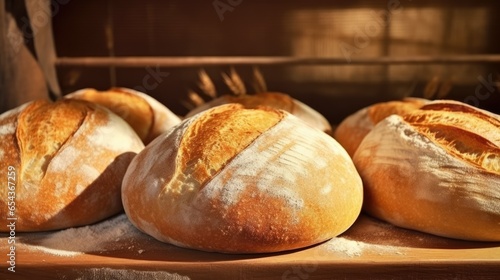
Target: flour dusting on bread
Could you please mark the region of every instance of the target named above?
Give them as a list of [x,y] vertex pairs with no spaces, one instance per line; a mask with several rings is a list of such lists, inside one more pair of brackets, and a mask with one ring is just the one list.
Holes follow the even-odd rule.
[[[16,212],[19,225],[16,229],[20,231],[39,231],[60,229],[72,226],[84,225],[98,221],[117,213],[121,210],[120,191],[122,177],[132,157],[144,148],[142,141],[126,122],[105,108],[83,101],[65,99],[54,102],[39,100],[17,108],[17,114],[9,112],[9,118],[0,117],[0,127],[4,128],[0,137],[3,143],[0,149],[3,159],[19,171],[16,183]],[[0,214],[5,214],[6,207],[1,207]],[[0,195],[6,190],[0,189]]]
[[123,182],[122,195],[125,211],[134,225],[159,240],[179,246],[209,251],[242,253],[282,251],[311,245],[328,239],[346,230],[360,213],[362,200],[362,187],[361,180],[347,152],[330,136],[288,113],[269,108],[257,109],[244,109],[241,105],[233,104],[213,108],[185,120],[166,134],[159,137],[138,154],[130,165]]
[[[496,167],[496,157],[500,157],[500,149],[495,142],[500,134],[500,118],[477,109],[454,102],[436,101],[403,116],[393,115],[386,118],[376,125],[365,137],[354,155],[353,159],[363,179],[366,197],[364,207],[367,213],[400,226],[451,238],[482,241],[500,241],[500,175]],[[469,220],[466,224],[462,223],[465,219]]]

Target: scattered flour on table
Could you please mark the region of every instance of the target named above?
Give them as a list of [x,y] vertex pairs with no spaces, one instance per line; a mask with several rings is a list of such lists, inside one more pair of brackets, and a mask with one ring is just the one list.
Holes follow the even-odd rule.
[[[125,214],[123,214],[93,225],[68,229],[48,234],[36,240],[27,240],[22,243],[32,249],[42,251],[50,254],[62,256],[74,256],[90,252],[101,252],[110,249],[134,249],[134,245],[132,241],[143,234],[132,225]],[[137,253],[142,254],[145,250],[139,249]],[[117,241],[124,241],[119,243]]]
[[368,252],[373,254],[384,255],[396,254],[397,255],[401,255],[405,254],[400,250],[402,248],[398,247],[385,245],[373,244],[348,239],[341,237],[337,237],[332,239],[323,245],[326,250],[333,252],[341,253],[349,257],[354,257],[363,255],[363,253]]

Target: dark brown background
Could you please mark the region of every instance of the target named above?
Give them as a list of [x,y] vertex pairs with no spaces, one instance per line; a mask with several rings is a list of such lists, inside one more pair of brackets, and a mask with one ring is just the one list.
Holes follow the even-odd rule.
[[[100,1],[64,0],[53,9],[53,27],[57,57],[117,56],[263,56],[344,57],[340,44],[355,46],[358,38],[359,51],[351,57],[412,56],[431,55],[500,54],[498,35],[500,24],[496,18],[500,10],[500,5],[490,1],[426,1],[408,0],[392,1],[282,1],[244,0],[225,13],[222,22],[211,0],[205,1],[124,1],[112,0]],[[476,95],[476,88],[481,85],[480,77],[497,79],[498,64],[423,64],[401,65],[351,65],[347,61],[345,65],[261,66],[270,90],[286,92],[320,111],[333,123],[339,122],[342,118],[360,108],[374,102],[410,96],[424,96],[426,83],[433,80],[453,85],[446,98],[464,101],[475,97],[478,106],[500,113],[500,94],[496,88],[491,93],[482,86],[480,100]],[[112,86],[137,87],[143,86],[143,79],[149,73],[146,67],[133,68],[58,66],[57,70],[59,83],[64,94],[85,87],[106,89]],[[181,116],[187,112],[180,101],[187,99],[187,90],[196,88],[198,67],[163,68],[159,71],[169,74],[147,92]],[[228,65],[205,67],[215,82],[220,93],[227,93],[227,88],[223,85],[220,73],[229,70]],[[251,79],[251,67],[239,66],[235,68],[247,82]],[[373,16],[389,9],[391,3],[399,7],[389,18]]]

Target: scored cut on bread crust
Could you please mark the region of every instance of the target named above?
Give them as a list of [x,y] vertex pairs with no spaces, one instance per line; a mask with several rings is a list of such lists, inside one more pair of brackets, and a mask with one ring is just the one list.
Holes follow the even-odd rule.
[[[59,229],[93,223],[117,213],[122,210],[120,193],[121,181],[130,161],[144,146],[134,131],[120,118],[104,108],[87,102],[67,99],[55,102],[41,101],[33,101],[0,116],[0,139],[2,144],[0,148],[1,161],[0,166],[1,170],[7,170],[10,165],[15,169],[16,178],[15,195],[15,215],[17,219],[16,231],[39,231]],[[7,200],[2,200],[0,214],[4,216],[8,215]],[[1,188],[0,195],[7,198],[8,188]]]
[[370,214],[400,226],[447,237],[480,241],[500,241],[500,117],[490,113],[459,102],[451,101],[434,101],[411,113],[401,116],[393,115],[380,122],[363,140],[353,159],[363,179],[365,190],[365,200],[364,209]]
[[[122,188],[122,195],[125,211],[134,225],[159,240],[180,246],[208,251],[235,253],[275,252],[309,246],[336,236],[350,227],[359,214],[362,201],[362,191],[361,180],[345,150],[328,135],[303,123],[291,114],[273,109],[244,109],[242,105],[230,104],[216,107],[184,120],[179,126],[154,141],[133,160],[125,176]],[[209,139],[210,143],[199,144],[201,139]]]
[[296,116],[303,121],[316,128],[329,134],[332,132],[331,126],[324,116],[307,105],[297,100],[286,94],[277,92],[265,92],[261,93],[257,93],[252,95],[240,95],[236,96],[230,95],[223,95],[199,106],[189,112],[186,116],[187,118],[206,110],[221,105],[235,103],[243,105],[246,109],[254,109],[264,107],[271,107],[271,108],[283,110]]

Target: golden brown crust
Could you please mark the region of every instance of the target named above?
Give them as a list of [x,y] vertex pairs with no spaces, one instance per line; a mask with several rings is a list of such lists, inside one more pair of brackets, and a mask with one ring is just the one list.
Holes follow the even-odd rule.
[[103,106],[109,109],[116,114],[124,119],[134,130],[139,136],[145,144],[147,144],[164,132],[180,122],[179,118],[163,105],[151,97],[143,93],[127,88],[114,88],[104,91],[98,91],[94,89],[86,88],[66,95],[66,98],[80,99],[92,102]]
[[419,132],[444,149],[450,154],[480,168],[484,168],[489,171],[500,175],[500,135],[499,131],[500,125],[500,119],[494,117],[481,112],[465,105],[448,102],[436,102],[423,107],[419,110],[403,116],[403,119],[410,124]]
[[[21,160],[23,164],[19,174],[21,180],[32,183],[39,182],[43,177],[46,171],[48,165],[57,152],[79,128],[87,115],[87,108],[84,104],[63,102],[56,104],[43,100],[35,101],[28,106],[19,114],[16,136],[20,150]],[[54,123],[58,122],[58,129],[54,130]],[[51,114],[46,113],[51,110]]]
[[443,236],[478,241],[500,241],[500,140],[500,117],[459,102],[449,101],[434,101],[411,113],[402,116],[392,116],[383,120],[365,137],[353,159],[363,179],[365,188],[365,200],[364,209],[370,214],[400,226]]
[[394,114],[401,115],[414,111],[428,102],[426,99],[414,98],[406,98],[402,100],[383,102],[374,104],[364,108],[345,118],[336,129],[334,133],[334,137],[346,150],[352,157],[363,139],[377,123],[389,116]]
[[419,99],[404,99],[400,101],[392,101],[381,103],[376,104],[368,107],[368,114],[371,122],[375,125],[382,120],[389,116],[394,114],[399,115],[403,115],[413,111],[423,106],[427,101]]
[[252,95],[241,95],[237,96],[225,95],[217,98],[196,108],[188,113],[185,118],[190,117],[210,108],[226,104],[235,103],[243,105],[245,108],[249,109],[266,108],[266,107],[285,111],[294,115],[311,126],[330,134],[332,129],[329,123],[322,115],[305,104],[293,98],[286,94],[277,92],[267,92],[263,93],[259,93]]
[[[273,252],[300,248],[324,241],[343,232],[350,227],[359,214],[362,201],[362,188],[359,176],[346,152],[336,141],[326,134],[305,124],[295,117],[285,112],[272,109],[244,109],[242,105],[232,104],[211,109],[185,120],[168,134],[157,139],[133,160],[123,181],[122,196],[125,210],[131,221],[141,230],[162,241],[185,247],[208,251],[239,253]],[[225,147],[227,141],[238,143]],[[210,138],[209,143],[197,146]],[[196,162],[195,167],[187,162]]]
[[[65,99],[53,103],[44,101],[35,101],[0,117],[0,127],[2,142],[0,149],[2,161],[16,169],[15,214],[17,220],[16,231],[39,231],[59,229],[93,223],[117,213],[122,209],[120,193],[122,177],[134,155],[144,147],[137,135],[122,119],[103,108],[84,101]],[[7,217],[7,207],[2,200],[0,214]],[[7,198],[6,189],[1,189],[0,195]]]
[[293,99],[288,95],[282,93],[270,92],[264,93],[258,93],[254,95],[228,96],[226,95],[227,103],[237,103],[242,104],[245,108],[250,109],[255,109],[268,106],[272,108],[279,109],[292,113],[294,108]]
[[142,98],[138,96],[117,88],[115,88],[105,91],[98,91],[94,89],[87,89],[83,91],[81,95],[76,96],[73,98],[85,100],[101,105],[109,109],[113,112],[121,117],[134,129],[141,139],[145,140],[152,129],[154,121],[154,115],[151,106]]
[[243,108],[243,106],[238,104],[231,104],[231,106],[223,106],[215,109],[200,117],[196,123],[189,127],[186,132],[180,147],[178,157],[180,161],[179,170],[189,170],[190,176],[202,185],[213,176],[231,159],[252,142],[262,133],[279,122],[282,116],[280,112],[273,110],[237,110],[237,108]]

